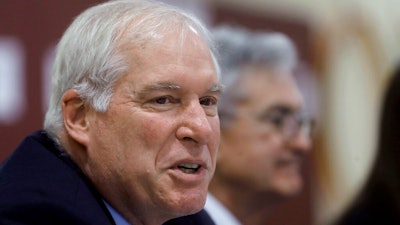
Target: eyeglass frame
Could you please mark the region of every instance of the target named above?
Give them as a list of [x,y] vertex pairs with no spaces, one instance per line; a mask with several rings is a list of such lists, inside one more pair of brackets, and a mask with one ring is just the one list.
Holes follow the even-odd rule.
[[312,138],[315,124],[314,120],[308,116],[306,116],[304,112],[291,109],[286,106],[274,106],[263,112],[257,114],[242,113],[235,112],[241,115],[245,115],[250,117],[254,120],[263,124],[268,125],[268,127],[273,127],[273,129],[281,134],[284,140],[290,140],[296,136],[300,132],[308,138]]

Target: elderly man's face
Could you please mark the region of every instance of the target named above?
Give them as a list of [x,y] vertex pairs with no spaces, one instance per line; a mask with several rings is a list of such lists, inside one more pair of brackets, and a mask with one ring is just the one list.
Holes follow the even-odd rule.
[[237,107],[237,115],[231,125],[221,131],[221,144],[216,175],[216,179],[231,183],[242,190],[247,190],[247,193],[271,193],[281,196],[290,196],[298,192],[302,186],[302,179],[300,171],[300,166],[303,156],[309,152],[311,145],[309,137],[299,132],[292,134],[288,137],[288,132],[279,128],[284,117],[296,114],[302,108],[302,98],[290,74],[283,73],[269,76],[264,73],[272,73],[262,68],[249,68],[243,73],[252,73],[252,76],[246,78],[240,85],[238,89],[247,94]]
[[90,140],[88,146],[90,161],[86,168],[108,202],[125,215],[129,213],[150,216],[155,221],[196,212],[204,206],[208,185],[214,173],[216,162],[216,156],[220,138],[219,121],[216,105],[220,94],[220,86],[215,67],[207,45],[193,33],[189,33],[182,44],[177,34],[169,35],[163,42],[146,45],[128,59],[134,62],[130,71],[117,82],[109,109],[106,113],[92,113],[90,120]]

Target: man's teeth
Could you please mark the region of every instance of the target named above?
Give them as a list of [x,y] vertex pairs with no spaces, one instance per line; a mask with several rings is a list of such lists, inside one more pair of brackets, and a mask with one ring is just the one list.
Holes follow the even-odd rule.
[[179,164],[178,167],[182,172],[187,173],[195,173],[200,167],[200,165],[199,164],[183,163],[181,164]]

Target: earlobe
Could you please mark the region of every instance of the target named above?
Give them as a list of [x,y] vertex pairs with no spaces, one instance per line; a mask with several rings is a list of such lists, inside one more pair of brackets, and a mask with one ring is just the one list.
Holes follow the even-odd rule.
[[63,116],[65,129],[69,136],[77,142],[87,147],[88,141],[88,135],[89,123],[87,120],[87,110],[85,107],[84,103],[75,89],[68,89],[64,94],[61,99],[62,109]]

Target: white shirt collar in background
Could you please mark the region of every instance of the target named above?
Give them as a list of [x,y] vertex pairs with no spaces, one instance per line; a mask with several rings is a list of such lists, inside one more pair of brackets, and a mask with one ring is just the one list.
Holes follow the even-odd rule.
[[222,203],[209,193],[207,196],[207,200],[205,205],[205,209],[216,225],[241,225],[241,224],[238,220]]

